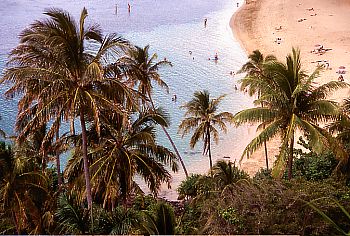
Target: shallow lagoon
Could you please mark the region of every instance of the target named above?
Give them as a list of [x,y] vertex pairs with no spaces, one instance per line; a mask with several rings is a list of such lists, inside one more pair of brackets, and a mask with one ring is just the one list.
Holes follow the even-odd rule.
[[[12,1],[4,0],[0,9],[0,27],[4,35],[0,47],[0,68],[3,69],[6,59],[6,55],[17,43],[17,36],[23,28],[35,20],[44,17],[41,12],[50,7],[59,7],[69,11],[78,19],[79,14],[84,5],[88,10],[91,22],[99,23],[106,32],[117,32],[140,47],[150,44],[152,52],[156,52],[160,59],[166,58],[173,63],[173,67],[163,68],[160,73],[169,86],[170,94],[156,88],[154,95],[154,99],[157,104],[165,108],[171,116],[171,125],[169,131],[178,147],[190,173],[205,173],[209,167],[208,158],[201,154],[201,144],[194,150],[190,150],[188,137],[182,138],[177,133],[177,128],[183,116],[184,111],[179,108],[182,104],[190,99],[194,91],[206,89],[215,97],[226,93],[226,97],[221,106],[222,110],[233,113],[252,105],[252,100],[242,93],[234,88],[240,77],[230,75],[230,71],[237,71],[246,60],[246,56],[239,44],[233,37],[229,24],[229,20],[236,8],[236,2],[221,0],[197,0],[193,1],[174,0],[155,0],[129,1],[132,7],[130,16],[127,10],[127,1],[98,1],[66,1],[22,0]],[[237,129],[229,126],[229,132],[221,136],[219,145],[213,145],[213,161],[228,156],[233,160],[239,158],[245,146],[254,132],[243,127]],[[16,100],[6,100],[1,96],[0,101],[0,113],[2,117],[0,127],[9,134],[13,134],[13,126],[16,114]],[[172,190],[162,191],[160,195],[171,199],[176,196],[174,191],[179,182],[185,177],[181,169],[180,172],[174,175]],[[171,147],[163,133],[159,132],[158,140],[166,146]],[[217,63],[207,58],[214,58],[215,53],[218,53],[219,59]],[[172,101],[173,94],[177,94],[177,102]],[[204,18],[208,19],[206,29],[204,25]],[[1,87],[0,92],[4,92],[7,88]],[[118,8],[116,15],[116,3]]]

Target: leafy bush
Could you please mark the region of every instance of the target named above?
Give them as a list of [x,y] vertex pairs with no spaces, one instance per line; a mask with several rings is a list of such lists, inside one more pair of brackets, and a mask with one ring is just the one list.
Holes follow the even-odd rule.
[[[206,234],[290,234],[313,235],[334,235],[334,227],[319,216],[316,211],[307,206],[306,202],[318,199],[324,196],[329,196],[338,200],[348,211],[350,207],[348,199],[350,191],[344,184],[332,179],[328,179],[322,182],[314,182],[308,181],[303,178],[296,178],[289,181],[279,181],[270,179],[252,180],[241,180],[231,185],[226,186],[223,191],[209,198],[196,198],[191,204],[192,212],[186,211],[183,218],[188,220],[181,222],[187,226],[191,226],[198,227],[195,233]],[[346,217],[340,216],[340,211],[339,207],[330,201],[324,200],[317,206],[331,218],[337,218],[338,225],[344,229],[349,229],[350,223]],[[191,215],[192,219],[190,221],[186,214]],[[192,214],[194,210],[200,210],[196,214]]]
[[194,197],[198,195],[197,183],[201,175],[197,174],[191,174],[190,176],[183,181],[182,181],[177,190],[179,194],[179,198],[190,197]]
[[140,228],[142,233],[146,234],[169,235],[174,235],[175,233],[176,223],[174,211],[172,206],[162,201],[161,201],[156,204],[150,206],[148,210],[143,211],[142,218],[140,222]]
[[262,168],[254,175],[253,180],[272,180],[272,173],[271,169],[268,169]]
[[298,143],[309,151],[306,152],[301,149],[295,149],[295,154],[296,158],[293,165],[293,172],[294,176],[300,176],[306,178],[307,180],[311,180],[316,181],[326,179],[330,177],[333,171],[337,164],[337,160],[335,159],[334,154],[330,151],[325,152],[319,155],[312,151],[308,143],[305,142],[302,137],[300,137]]
[[244,171],[239,169],[235,164],[235,162],[218,160],[213,167],[213,177],[210,177],[210,175],[205,175],[193,174],[181,183],[177,190],[180,196],[180,199],[186,197],[195,197],[199,195],[208,196],[216,192],[220,192],[222,190],[228,185],[235,183],[242,179],[248,179],[249,175]]

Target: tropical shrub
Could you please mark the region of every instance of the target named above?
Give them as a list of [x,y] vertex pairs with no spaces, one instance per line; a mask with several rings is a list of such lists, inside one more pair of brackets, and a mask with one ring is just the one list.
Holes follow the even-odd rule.
[[[348,210],[350,209],[349,200],[349,189],[343,183],[330,179],[319,182],[308,181],[303,178],[295,178],[290,181],[277,181],[272,179],[250,180],[243,180],[239,181],[234,184],[226,186],[223,191],[209,198],[197,198],[190,203],[190,210],[186,210],[181,225],[182,232],[189,232],[193,234],[193,229],[197,228],[195,233],[206,234],[290,234],[313,235],[334,235],[334,227],[320,217],[318,213],[307,206],[306,202],[321,198],[324,196],[329,196],[336,199]],[[336,218],[338,225],[344,229],[348,229],[350,223],[344,214],[340,216],[341,211],[337,205],[328,200],[322,200],[319,204],[320,209],[332,218]],[[190,225],[192,231],[188,231]],[[192,213],[197,210],[196,214]]]
[[313,181],[321,180],[329,178],[333,172],[338,162],[335,158],[334,154],[330,151],[326,151],[320,154],[318,154],[312,151],[308,143],[307,144],[301,136],[298,143],[305,149],[295,149],[295,154],[296,158],[293,166],[293,170],[294,176],[300,176]]

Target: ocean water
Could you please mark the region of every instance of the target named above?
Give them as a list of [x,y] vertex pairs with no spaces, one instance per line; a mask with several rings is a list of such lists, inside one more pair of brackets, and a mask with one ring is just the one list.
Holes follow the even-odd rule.
[[[4,68],[8,52],[18,43],[17,35],[27,26],[35,20],[45,18],[43,13],[46,8],[57,7],[67,10],[78,20],[81,9],[85,6],[89,13],[88,21],[98,23],[106,33],[115,32],[120,34],[138,46],[150,45],[151,51],[157,53],[159,59],[166,58],[173,63],[173,67],[161,68],[160,73],[162,78],[168,85],[170,89],[169,95],[155,86],[154,99],[157,105],[164,107],[171,117],[171,124],[169,131],[181,154],[190,173],[206,173],[210,165],[207,157],[202,155],[202,145],[200,142],[195,149],[191,150],[189,146],[189,137],[182,138],[177,132],[178,126],[183,118],[184,110],[180,106],[190,99],[195,91],[207,89],[213,97],[227,94],[221,105],[221,111],[229,111],[233,114],[252,105],[252,99],[243,93],[235,89],[241,76],[231,76],[229,71],[237,71],[247,59],[246,55],[234,37],[229,26],[229,21],[232,15],[237,9],[236,3],[242,4],[242,0],[237,1],[225,0],[152,0],[129,1],[131,5],[131,11],[129,15],[127,8],[128,1],[124,0],[115,1],[105,0],[84,1],[54,0],[49,1],[39,0],[2,0],[0,11],[0,28],[3,33],[0,46],[0,70]],[[214,161],[228,156],[233,161],[239,158],[244,148],[249,141],[254,132],[246,127],[235,128],[229,125],[228,134],[222,134],[218,145],[213,144],[212,153]],[[16,100],[6,100],[2,95],[7,88],[2,85],[0,89],[0,114],[2,118],[0,122],[0,127],[9,134],[13,134],[13,126],[16,115]],[[172,190],[164,189],[159,195],[171,199],[176,198],[175,189],[184,178],[184,174],[180,166],[180,171],[173,175]],[[171,149],[171,146],[163,133],[159,132],[158,141]],[[220,58],[217,63],[208,59],[214,57],[216,52]],[[173,94],[177,94],[177,102],[172,101]],[[204,25],[204,18],[208,19],[206,29]],[[64,165],[67,160],[63,160]]]

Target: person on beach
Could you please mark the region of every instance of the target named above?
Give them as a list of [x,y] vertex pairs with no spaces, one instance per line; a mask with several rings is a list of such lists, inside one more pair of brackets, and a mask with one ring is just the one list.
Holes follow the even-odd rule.
[[343,76],[341,74],[338,78],[338,81],[343,82],[344,80]]
[[239,3],[237,1],[237,7],[239,7]]
[[207,23],[207,18],[205,18],[204,21],[204,26],[206,29]]
[[129,2],[128,5],[128,11],[130,15],[131,10],[131,6]]

